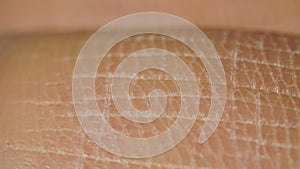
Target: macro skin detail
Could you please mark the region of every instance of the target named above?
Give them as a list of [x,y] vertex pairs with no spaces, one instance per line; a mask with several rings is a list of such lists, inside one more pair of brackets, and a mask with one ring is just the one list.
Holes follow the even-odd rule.
[[268,33],[261,33],[237,31],[204,29],[204,32],[213,43],[219,55],[226,74],[227,92],[224,112],[220,122],[214,134],[203,144],[198,144],[199,133],[209,109],[211,93],[209,79],[202,61],[192,58],[193,52],[178,42],[166,37],[151,34],[132,37],[116,45],[107,55],[97,73],[96,83],[96,97],[99,108],[105,112],[106,118],[110,125],[120,132],[132,137],[149,137],[164,131],[175,121],[180,103],[178,87],[172,78],[167,74],[159,70],[141,71],[132,82],[130,86],[130,95],[132,99],[132,103],[137,109],[146,110],[149,106],[149,101],[143,97],[155,87],[165,91],[168,96],[166,111],[158,120],[148,124],[136,124],[125,119],[118,114],[111,100],[103,99],[106,92],[104,87],[110,79],[110,74],[126,54],[148,45],[167,49],[179,55],[195,74],[201,94],[199,112],[197,119],[190,133],[174,148],[158,156],[141,159],[132,159],[117,156],[107,152],[101,148],[88,137],[81,127],[75,112],[72,97],[72,76],[78,53],[92,32],[84,32],[60,34],[2,35],[0,39],[0,119],[0,168],[165,168],[169,169],[180,168],[300,168],[300,37]]

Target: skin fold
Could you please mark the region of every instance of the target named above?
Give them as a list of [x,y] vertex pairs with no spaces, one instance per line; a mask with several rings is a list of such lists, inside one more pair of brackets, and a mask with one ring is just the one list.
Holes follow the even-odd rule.
[[[167,129],[176,119],[180,103],[178,88],[174,79],[164,72],[157,70],[141,71],[132,82],[130,87],[132,103],[137,109],[144,110],[149,109],[149,100],[146,96],[155,88],[163,89],[168,97],[165,113],[157,120],[149,124],[136,124],[125,119],[117,113],[112,101],[104,99],[107,91],[105,86],[110,79],[108,75],[112,72],[125,56],[133,51],[147,47],[155,47],[167,49],[178,54],[195,74],[201,95],[200,100],[199,115],[190,133],[174,148],[160,155],[151,158],[135,159],[120,157],[112,154],[99,147],[83,130],[77,118],[72,99],[72,76],[77,57],[86,40],[91,36],[92,32],[65,33],[18,35],[1,35],[0,41],[0,168],[164,168],[168,169],[182,168],[300,168],[300,37],[277,34],[249,32],[214,29],[203,29],[205,33],[215,46],[225,70],[227,86],[226,101],[222,118],[216,130],[209,140],[202,144],[197,143],[200,131],[209,109],[211,92],[209,78],[201,60],[193,57],[194,53],[187,47],[172,39],[155,35],[144,35],[133,37],[117,44],[108,54],[99,67],[95,81],[97,102],[100,110],[104,112],[107,120],[112,127],[120,132],[132,137],[150,137]],[[162,80],[154,80],[162,76]]]

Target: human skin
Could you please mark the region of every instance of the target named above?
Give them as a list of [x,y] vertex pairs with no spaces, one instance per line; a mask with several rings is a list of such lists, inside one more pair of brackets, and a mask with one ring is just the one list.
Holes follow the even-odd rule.
[[19,0],[0,0],[0,34],[7,33],[35,31],[68,31],[92,29],[97,29],[109,22],[120,17],[135,13],[146,12],[158,12],[169,13],[184,18],[197,25],[218,28],[228,28],[254,30],[272,31],[299,34],[300,26],[300,9],[299,11],[300,1],[296,0],[245,0],[241,1],[237,0],[218,0],[214,1],[206,0],[190,0],[186,1],[180,0],[172,0],[172,2],[159,0],[91,0],[87,1],[83,0],[53,0],[49,1],[29,0],[25,1]]
[[[200,60],[196,60],[190,57],[182,57],[198,77],[198,84],[202,94],[200,108],[200,114],[190,133],[173,149],[160,155],[149,158],[139,159],[126,158],[111,154],[100,147],[85,133],[77,118],[72,97],[72,76],[77,57],[85,42],[92,33],[88,32],[57,34],[3,35],[0,39],[0,155],[0,168],[171,168],[300,168],[300,37],[296,37],[277,34],[222,30],[205,29],[204,31],[215,46],[225,70],[227,91],[225,106],[221,120],[216,130],[209,140],[202,144],[196,143],[210,104],[210,85],[205,68]],[[115,118],[116,113],[107,115],[110,125],[125,134],[135,137],[155,135],[154,127],[161,132],[176,119],[171,119],[164,118],[147,126],[134,127],[132,123],[120,118]],[[115,67],[121,52],[127,53],[141,45],[129,40],[125,43],[129,48],[116,47],[101,69],[99,68],[96,83],[96,93],[100,110],[104,109],[105,105],[102,98],[105,93],[103,86],[106,71],[111,71]],[[131,90],[148,93],[151,88],[167,85],[166,89],[171,93],[178,93],[174,83],[166,80],[158,84],[150,80],[145,83],[141,81],[132,86]],[[165,40],[162,44],[157,43],[157,47],[170,46],[170,50],[178,51],[181,56],[190,50],[182,47],[177,42]],[[133,100],[134,105],[140,109],[147,109],[147,99]],[[172,115],[179,103],[175,95],[174,101],[169,104],[168,114]],[[161,72],[153,72],[149,74],[154,77]],[[147,44],[147,34],[141,40]],[[145,133],[141,134],[140,129],[145,129]]]

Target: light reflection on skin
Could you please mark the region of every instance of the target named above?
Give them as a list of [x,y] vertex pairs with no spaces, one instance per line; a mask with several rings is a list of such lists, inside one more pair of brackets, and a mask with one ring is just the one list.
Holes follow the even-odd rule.
[[[123,158],[110,154],[99,147],[84,133],[76,117],[73,106],[71,92],[71,79],[77,55],[82,46],[91,33],[55,34],[16,36],[8,36],[1,38],[0,44],[5,47],[0,49],[1,60],[0,65],[1,74],[0,101],[0,164],[6,168],[69,168],[87,168],[107,166],[109,168],[139,168],[140,166],[154,168],[185,168],[195,167],[220,168],[297,168],[299,164],[299,107],[300,103],[299,96],[299,37],[294,37],[279,35],[218,30],[204,30],[212,41],[220,55],[225,70],[228,90],[224,115],[217,130],[208,142],[202,145],[196,144],[198,130],[204,123],[199,119],[188,136],[175,148],[157,157],[138,160]],[[172,121],[162,120],[152,126],[134,126],[126,122],[120,124],[118,116],[107,116],[111,125],[129,135],[136,136],[150,135],[167,128],[159,124],[171,125]],[[204,96],[200,108],[202,112],[207,112],[209,105],[208,81],[203,64],[190,58],[185,59],[198,72]],[[115,49],[104,63],[110,65],[111,59],[118,62],[120,51],[129,49],[124,49],[121,45]],[[110,71],[112,65],[107,69],[98,70],[99,74],[96,84],[103,85],[104,76],[106,71]],[[149,82],[145,83],[141,81],[132,89],[154,84]],[[98,104],[101,109],[105,108],[104,100],[99,99]],[[179,49],[189,52],[181,47],[176,48],[174,42],[169,42],[174,50]],[[97,88],[97,96],[101,96],[104,88]],[[143,127],[148,130],[144,133],[136,133]],[[133,41],[126,41],[126,45],[132,45]],[[176,107],[176,97],[171,103]],[[159,131],[152,131],[154,125]],[[139,47],[140,43],[133,47]]]
[[[178,118],[170,127],[160,134],[145,138],[141,137],[137,138],[132,138],[120,133],[108,125],[103,115],[103,110],[99,115],[99,109],[95,97],[95,88],[94,81],[97,70],[101,64],[107,51],[116,44],[122,42],[123,39],[130,39],[133,35],[142,37],[150,33],[175,39],[179,42],[192,50],[193,54],[187,55],[184,57],[193,57],[194,60],[199,60],[204,63],[211,85],[210,108],[204,124],[201,130],[198,143],[203,143],[211,136],[216,129],[223,113],[226,95],[226,84],[224,68],[216,51],[213,45],[202,31],[194,25],[186,20],[177,16],[164,13],[152,12],[145,12],[130,15],[119,18],[109,23],[102,27],[89,38],[82,49],[77,60],[74,71],[72,85],[75,110],[81,125],[86,133],[102,148],[116,155],[133,158],[143,158],[155,156],[163,153],[169,150],[175,146],[188,134],[197,118],[199,111],[199,102],[201,95],[198,88],[197,79],[188,64],[179,58],[182,54],[177,55],[165,49],[159,49],[164,47],[156,45],[153,39],[149,39],[147,43],[140,43],[144,46],[149,46],[148,43],[154,44],[154,46],[134,50],[119,63],[111,78],[111,84],[107,83],[104,87],[107,93],[99,99],[113,99],[113,104],[122,116],[133,122],[140,123],[148,123],[154,120],[148,115],[154,115],[154,112],[162,114],[165,106],[161,97],[165,97],[161,90],[154,90],[160,95],[155,98],[150,98],[150,110],[142,113],[133,107],[129,98],[131,78],[138,72],[152,68],[161,70],[172,76],[180,90],[181,103],[178,116],[187,118]],[[161,42],[164,43],[163,39],[158,38]],[[124,145],[117,147],[116,145]]]
[[[173,5],[166,1],[137,1],[113,3],[108,0],[85,3],[78,1],[21,1],[17,2],[2,0],[0,7],[0,94],[0,155],[0,168],[167,168],[299,168],[300,164],[299,144],[300,140],[299,128],[300,96],[299,90],[300,78],[299,67],[300,63],[299,16],[298,1],[277,1],[253,0],[236,2],[231,0],[219,1],[191,1],[187,3],[177,0],[172,1]],[[190,58],[185,60],[196,72],[203,96],[200,106],[201,114],[190,134],[175,148],[157,157],[137,160],[119,157],[105,151],[94,143],[82,129],[76,116],[72,99],[72,75],[77,56],[84,43],[93,32],[67,33],[55,33],[14,35],[15,32],[49,32],[62,31],[70,32],[87,29],[95,29],[118,17],[141,11],[157,11],[170,12],[202,26],[213,26],[223,28],[242,29],[295,33],[290,36],[265,33],[252,33],[240,31],[212,30],[207,29],[204,31],[212,41],[220,55],[226,73],[227,89],[226,107],[219,127],[209,141],[202,145],[197,144],[198,134],[204,123],[201,119],[206,116],[209,109],[211,92],[208,77],[203,64]],[[153,81],[143,81],[142,77],[159,77],[171,78],[159,71],[141,72],[131,84],[131,90],[141,90],[147,93],[149,88],[156,87],[164,89],[171,95],[164,118],[149,125],[137,125],[120,118],[113,106],[105,107],[106,100],[101,99],[107,74],[124,53],[141,45],[147,38],[141,38],[141,43],[135,44],[131,41],[126,42],[129,48],[116,47],[108,56],[112,58],[105,60],[106,67],[98,70],[98,78],[95,83],[99,109],[112,111],[106,118],[113,128],[133,137],[148,137],[159,133],[172,125],[180,102],[176,96],[178,92],[176,85],[169,80],[165,81],[167,85]],[[148,100],[140,99],[141,93],[131,93],[135,107],[142,109],[148,106]],[[159,45],[168,46],[176,52],[189,53],[189,50],[171,41],[163,43],[155,42]],[[5,35],[6,31],[12,35]]]

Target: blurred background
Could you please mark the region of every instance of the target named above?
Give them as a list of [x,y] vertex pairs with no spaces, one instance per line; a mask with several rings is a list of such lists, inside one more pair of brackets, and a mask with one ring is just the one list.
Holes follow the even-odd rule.
[[33,32],[73,31],[90,30],[94,30],[98,29],[106,23],[124,15],[140,12],[152,11],[169,13],[174,14],[186,19],[202,28],[221,28],[279,32],[289,34],[300,34],[300,0],[207,0],[203,1],[199,0],[114,0],[92,0],[88,1],[82,0],[28,0],[24,1],[20,0],[0,0],[0,34],[24,33]]

